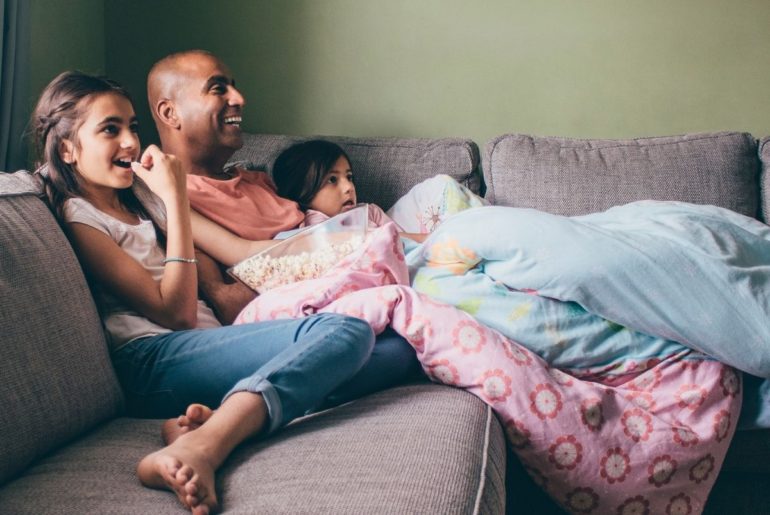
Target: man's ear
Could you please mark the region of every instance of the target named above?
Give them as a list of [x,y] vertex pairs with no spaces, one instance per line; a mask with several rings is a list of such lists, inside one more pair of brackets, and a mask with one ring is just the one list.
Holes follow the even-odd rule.
[[175,129],[180,128],[180,123],[174,102],[165,98],[158,101],[156,105],[156,114],[158,119],[164,124]]
[[61,158],[65,163],[69,164],[73,164],[76,162],[75,149],[75,145],[71,140],[67,139],[62,139],[59,144],[59,148],[58,150]]

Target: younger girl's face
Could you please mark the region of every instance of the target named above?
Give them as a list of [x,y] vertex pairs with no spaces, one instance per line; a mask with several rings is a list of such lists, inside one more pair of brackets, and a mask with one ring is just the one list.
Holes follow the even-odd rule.
[[342,155],[332,167],[324,178],[320,189],[313,198],[309,205],[309,208],[323,213],[331,217],[353,208],[357,203],[355,187],[353,181],[353,174],[348,160]]
[[88,185],[116,189],[128,188],[133,182],[133,172],[129,164],[138,158],[140,147],[137,131],[138,125],[132,104],[128,99],[117,93],[102,93],[92,100],[88,107],[82,124],[77,132],[76,141],[65,140],[60,151],[64,161],[72,164],[74,169],[83,177]]

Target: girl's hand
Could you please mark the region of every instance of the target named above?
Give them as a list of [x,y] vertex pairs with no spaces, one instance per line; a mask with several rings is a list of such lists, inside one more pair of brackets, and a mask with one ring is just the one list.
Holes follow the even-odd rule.
[[399,233],[400,238],[401,237],[410,239],[418,243],[423,243],[427,238],[431,234],[415,233]]
[[149,188],[165,202],[181,194],[186,194],[186,175],[176,157],[172,155],[163,153],[156,145],[150,145],[143,153],[139,162],[132,163],[132,170],[147,184]]

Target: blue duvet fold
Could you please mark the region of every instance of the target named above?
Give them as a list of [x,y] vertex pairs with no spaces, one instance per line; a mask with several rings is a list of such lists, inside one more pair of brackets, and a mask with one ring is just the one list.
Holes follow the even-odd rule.
[[470,209],[447,219],[425,243],[407,254],[413,287],[435,299],[455,305],[541,355],[551,364],[579,375],[626,376],[689,347],[756,376],[770,378],[770,226],[722,208],[676,202],[642,201],[579,217],[565,217],[528,209],[493,206]]

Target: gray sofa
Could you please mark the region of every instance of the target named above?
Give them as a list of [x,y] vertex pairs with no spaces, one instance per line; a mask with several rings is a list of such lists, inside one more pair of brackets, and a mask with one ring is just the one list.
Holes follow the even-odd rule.
[[[184,513],[173,494],[141,488],[133,471],[139,458],[160,446],[160,421],[126,417],[122,392],[112,369],[94,303],[71,247],[41,198],[38,185],[28,173],[0,174],[0,396],[0,513]],[[559,509],[536,488],[507,449],[502,428],[488,406],[464,391],[429,383],[415,383],[387,390],[299,420],[271,438],[242,445],[227,462],[217,478],[225,513],[560,513]],[[348,151],[356,174],[359,198],[388,208],[414,184],[437,173],[447,173],[499,205],[530,207],[565,214],[580,214],[643,198],[672,199],[720,205],[760,219],[770,219],[770,174],[763,173],[770,160],[770,144],[743,133],[719,133],[633,140],[574,140],[505,134],[485,144],[483,158],[474,142],[462,139],[392,139],[332,138]],[[763,494],[770,488],[770,430],[738,431],[707,507],[708,513],[760,513],[766,504]],[[247,134],[245,146],[233,159],[267,169],[277,153],[297,137]]]

